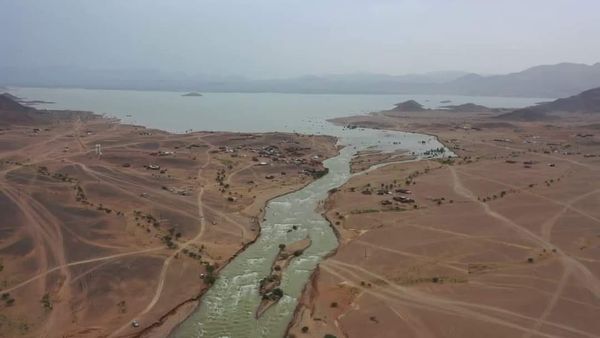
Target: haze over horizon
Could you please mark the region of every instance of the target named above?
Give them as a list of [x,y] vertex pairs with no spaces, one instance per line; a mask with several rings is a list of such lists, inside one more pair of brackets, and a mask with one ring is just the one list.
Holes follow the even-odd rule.
[[360,73],[403,74],[456,70],[486,74],[495,74],[515,72],[537,65],[570,62],[593,64],[600,60],[600,46],[595,39],[600,33],[600,26],[597,21],[600,4],[592,0],[572,1],[519,1],[487,2],[468,0],[444,1],[439,0],[419,1],[286,1],[263,0],[257,1],[160,1],[149,4],[142,0],[122,1],[111,0],[99,2],[66,0],[43,2],[31,0],[17,1],[0,0],[0,30],[6,33],[0,35],[0,68],[33,69],[52,68],[106,70],[151,71],[185,77],[200,74],[219,77],[238,76],[256,79],[293,77],[308,75]]

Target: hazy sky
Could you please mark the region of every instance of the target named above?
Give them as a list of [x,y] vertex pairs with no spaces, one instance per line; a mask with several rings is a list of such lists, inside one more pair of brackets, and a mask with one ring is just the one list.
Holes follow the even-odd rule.
[[396,74],[445,70],[462,70],[486,73],[500,73],[520,70],[533,65],[569,62],[594,63],[600,61],[600,1],[596,0],[349,0],[234,0],[0,0],[0,67],[25,67],[70,66],[90,68],[150,68],[168,72],[200,73],[257,77],[281,77],[311,74],[367,72]]

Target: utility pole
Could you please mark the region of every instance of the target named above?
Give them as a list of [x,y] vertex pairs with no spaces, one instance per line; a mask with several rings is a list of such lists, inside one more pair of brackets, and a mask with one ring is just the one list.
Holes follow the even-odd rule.
[[95,151],[96,155],[101,156],[102,154],[101,144],[96,144],[95,147]]

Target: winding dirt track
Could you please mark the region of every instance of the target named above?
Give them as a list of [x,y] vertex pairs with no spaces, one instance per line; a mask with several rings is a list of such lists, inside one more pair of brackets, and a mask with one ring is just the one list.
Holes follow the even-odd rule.
[[[100,243],[84,238],[62,224],[59,220],[39,202],[29,195],[18,190],[10,185],[6,178],[6,174],[14,169],[10,166],[1,170],[0,188],[5,195],[20,211],[24,218],[25,230],[34,243],[38,273],[1,292],[10,293],[36,282],[38,288],[42,293],[46,291],[47,277],[54,273],[60,273],[60,281],[59,288],[54,291],[57,298],[68,299],[72,282],[95,270],[97,266],[89,269],[72,279],[69,267],[100,262],[106,262],[130,256],[155,252],[165,250],[164,246],[130,251],[99,257],[76,261],[68,262],[63,245],[63,230],[67,231],[71,237],[89,245],[115,250],[127,250],[127,247],[118,246]],[[88,148],[81,138],[82,121],[78,119],[73,122],[72,128],[35,143],[30,144],[16,151],[3,152],[1,159],[9,159],[14,156],[24,154],[28,155],[27,164],[34,165],[48,160],[69,162],[80,167],[89,175],[123,192],[132,195],[131,191],[123,187],[134,186],[138,188],[146,188],[104,173],[93,170],[86,165],[73,159],[88,152]],[[169,265],[174,256],[189,245],[198,242],[204,234],[205,225],[202,201],[203,190],[201,186],[198,196],[198,215],[185,215],[199,220],[199,232],[194,238],[181,245],[179,249],[165,259],[159,278],[159,282],[155,295],[141,315],[151,310],[161,295]],[[44,335],[60,331],[54,326],[61,325],[55,319],[56,315],[62,312],[69,312],[68,302],[57,302],[44,325]],[[59,141],[64,145],[70,145],[73,151],[66,153],[62,152],[63,147],[59,146],[51,148],[59,151],[48,151],[48,145]],[[197,173],[200,178],[202,170],[210,164],[210,158],[209,151],[215,147],[209,144],[206,151],[209,159]],[[93,143],[93,136],[88,140]],[[173,209],[177,212],[184,212],[177,209]],[[134,145],[141,142],[131,143]]]
[[535,323],[533,328],[533,332],[528,332],[523,336],[526,338],[532,337],[535,334],[539,333],[542,326],[546,321],[546,319],[554,308],[561,297],[562,293],[571,274],[571,265],[563,263],[564,269],[561,277],[558,283],[554,293],[548,303],[543,312]]
[[[158,283],[153,297],[146,307],[140,312],[131,317],[131,320],[129,321],[121,327],[113,332],[109,337],[115,337],[120,335],[124,331],[130,327],[129,322],[135,319],[140,318],[147,313],[150,312],[159,300],[163,290],[169,266],[174,257],[189,246],[191,244],[197,243],[203,237],[206,227],[202,197],[204,193],[204,185],[208,182],[202,182],[200,185],[197,200],[199,223],[199,230],[196,236],[188,241],[180,245],[178,249],[165,259],[158,279]],[[207,161],[198,171],[198,178],[202,178],[202,171],[210,165],[211,161],[210,151],[216,147],[211,145],[206,149]]]
[[[386,303],[396,304],[405,307],[412,307],[449,314],[461,316],[503,326],[527,333],[535,334],[542,337],[559,338],[559,336],[536,331],[533,329],[502,318],[501,316],[510,316],[516,319],[523,319],[527,321],[534,321],[535,319],[518,313],[495,307],[455,301],[438,298],[429,295],[404,288],[382,277],[367,270],[350,265],[344,265],[329,261],[320,265],[325,271],[365,293],[375,297]],[[548,322],[543,322],[544,324],[556,327],[584,337],[596,338],[595,334],[579,330],[569,326]],[[379,286],[373,285],[370,289],[360,285],[360,281],[365,279],[365,276],[369,278],[375,278],[386,286]]]
[[[63,244],[63,236],[60,222],[38,202],[26,194],[21,194],[17,193],[11,188],[4,187],[4,192],[21,211],[25,218],[27,223],[30,228],[30,233],[39,233],[43,239],[41,248],[43,248],[50,253],[52,259],[52,263],[57,265],[55,268],[48,270],[48,258],[42,258],[42,268],[46,271],[60,270],[60,280],[58,289],[55,293],[60,297],[68,298],[71,293],[70,285],[71,273],[67,266],[67,261]],[[61,324],[56,322],[56,315],[58,311],[68,311],[68,304],[62,303],[57,306],[57,311],[53,311],[45,323],[43,331],[47,334],[54,332],[54,326]],[[40,283],[40,287],[44,288],[45,280]],[[43,274],[44,278],[47,273]]]
[[[465,187],[459,177],[455,168],[449,166],[453,179],[453,187],[456,193],[480,205],[486,214],[493,218],[500,220],[504,224],[519,233],[524,237],[541,246],[547,249],[555,249],[561,258],[561,262],[566,266],[570,266],[574,271],[574,275],[596,298],[600,298],[600,280],[584,265],[575,258],[571,257],[548,241],[547,239],[532,232],[501,214],[493,210],[488,203],[477,200],[476,196],[470,190]],[[572,208],[567,204],[544,197],[546,199],[569,208]],[[579,211],[580,214],[586,215],[592,219],[596,218],[583,212]],[[581,196],[590,195],[596,191],[584,193]]]
[[[532,195],[554,202],[563,206],[560,211],[546,221],[542,226],[542,235],[539,236],[493,210],[488,204],[477,200],[473,193],[463,185],[459,177],[455,168],[449,166],[453,179],[453,185],[455,192],[479,204],[489,216],[501,220],[505,224],[529,239],[530,240],[548,248],[553,247],[550,241],[553,224],[563,215],[565,211],[571,209],[593,220],[597,218],[571,207],[577,202],[599,192],[598,189],[582,194],[572,199],[567,203],[554,200],[535,194]],[[524,337],[531,337],[535,335],[540,335],[540,330],[546,319],[554,308],[562,293],[568,280],[571,276],[575,278],[597,298],[600,298],[600,280],[585,266],[575,258],[568,255],[558,248],[554,248],[560,256],[560,261],[563,266],[562,276],[557,284],[555,291],[543,312],[535,322],[534,326],[531,331],[527,331]]]
[[[2,280],[6,288],[1,293],[15,292],[16,305],[6,311],[10,320],[24,318],[32,335],[50,336],[57,332],[79,335],[119,335],[131,328],[131,319],[137,319],[148,325],[172,309],[172,295],[179,281],[171,278],[176,275],[195,276],[203,267],[177,260],[186,248],[195,250],[203,244],[209,252],[202,252],[202,260],[221,263],[241,245],[254,236],[249,228],[259,210],[263,195],[268,196],[280,188],[273,183],[260,188],[250,200],[244,190],[238,203],[220,205],[225,194],[214,188],[214,172],[225,165],[219,147],[230,142],[238,142],[245,156],[256,147],[279,142],[287,142],[288,137],[301,139],[298,135],[273,135],[253,136],[248,143],[230,133],[200,133],[177,135],[155,130],[142,131],[143,127],[112,123],[108,126],[105,120],[72,119],[70,115],[63,120],[32,130],[32,126],[15,126],[2,131],[3,138],[0,147],[0,196],[9,206],[4,212],[18,227],[3,226],[2,232],[8,234],[0,246],[8,255],[25,253],[5,266],[13,274]],[[248,159],[240,158],[236,168],[228,169],[227,182],[233,182],[233,193],[247,189],[247,185],[235,186],[242,175],[256,176],[259,183],[265,179]],[[157,243],[166,240],[165,230],[173,232],[178,247],[172,251]],[[184,186],[197,194],[196,198],[177,194],[162,185]],[[149,161],[171,170],[169,174],[147,171],[141,167]],[[328,154],[334,150],[325,138],[321,144],[310,138],[317,151]],[[180,149],[170,158],[153,158],[154,152],[164,148]],[[126,257],[136,256],[152,258],[134,266],[125,266]],[[192,297],[200,285],[188,279],[193,288],[177,296]],[[103,144],[104,156],[96,156],[93,151],[93,144]],[[143,282],[143,298],[130,290]],[[291,184],[302,183],[306,178],[298,175]],[[151,222],[154,211],[160,213],[157,224]],[[273,167],[287,168],[286,163],[273,163]],[[137,209],[145,213],[141,221],[136,213]],[[129,164],[130,170],[120,167],[124,162]],[[130,268],[126,273],[114,273],[124,268]],[[14,327],[2,326],[2,333]]]
[[[464,263],[457,261],[437,262],[432,258],[428,256],[415,254],[410,252],[397,250],[389,248],[379,245],[375,245],[366,241],[358,240],[353,241],[359,244],[365,246],[375,249],[394,253],[400,255],[416,259],[423,260],[432,261],[433,264],[438,264],[447,268],[460,272],[464,273],[468,271]],[[455,265],[464,266],[464,267],[458,267]]]
[[[34,281],[42,278],[53,272],[69,267],[74,266],[92,263],[105,261],[117,259],[125,257],[164,250],[164,246],[159,246],[161,247],[157,247],[134,251],[127,252],[106,256],[94,258],[78,261],[68,263],[48,269],[43,272],[36,275],[8,289],[3,290],[3,292],[11,292],[24,286]],[[80,274],[77,278],[81,278]]]
[[[412,306],[445,313],[449,313],[492,323],[546,337],[559,337],[555,335],[538,332],[533,329],[499,317],[506,316],[524,320],[532,323],[538,319],[494,306],[444,299],[413,289],[401,286],[382,276],[360,267],[334,260],[329,260],[321,265],[326,271],[343,280],[352,282],[352,286],[356,287],[385,301],[391,297],[389,301],[408,306]],[[582,331],[570,326],[541,320],[543,324],[565,330],[586,337],[598,337],[593,333]],[[359,283],[366,278],[377,280],[386,287],[374,285],[370,288],[363,287]]]

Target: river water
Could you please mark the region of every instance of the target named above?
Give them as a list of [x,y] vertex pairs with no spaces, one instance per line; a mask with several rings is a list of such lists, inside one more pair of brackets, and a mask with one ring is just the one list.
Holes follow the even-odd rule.
[[[347,129],[330,124],[324,119],[387,109],[395,103],[414,98],[427,107],[438,107],[441,101],[450,100],[455,104],[471,102],[494,107],[522,107],[544,100],[539,99],[432,96],[364,95],[237,94],[209,93],[202,97],[181,97],[181,93],[159,92],[112,91],[73,89],[16,88],[9,91],[15,95],[37,100],[55,101],[55,104],[42,106],[49,108],[88,110],[118,117],[125,121],[172,131],[196,130],[255,131],[295,131],[305,133],[335,135],[344,147],[337,156],[323,162],[329,173],[300,190],[271,200],[266,207],[259,238],[219,272],[217,281],[203,296],[199,308],[172,332],[171,337],[248,338],[282,338],[291,320],[302,290],[319,262],[339,244],[328,221],[317,211],[319,204],[327,198],[328,191],[342,185],[351,177],[349,163],[355,152],[367,149],[386,151],[402,150],[422,158],[427,150],[443,147],[435,138],[427,135],[367,129]],[[259,281],[270,274],[272,264],[279,251],[278,244],[289,244],[309,236],[312,244],[300,256],[293,259],[283,275],[280,287],[285,295],[256,321],[255,314],[261,299],[259,292]],[[450,156],[452,152],[448,151],[441,156]]]
[[[219,278],[203,297],[200,307],[185,321],[177,329],[171,337],[250,338],[260,337],[279,338],[283,337],[287,326],[291,320],[299,297],[312,272],[323,257],[334,250],[338,244],[336,237],[328,221],[316,211],[319,203],[327,198],[328,191],[342,185],[351,177],[349,163],[354,154],[358,151],[366,149],[379,149],[383,151],[393,151],[397,149],[404,149],[422,156],[426,150],[443,147],[434,137],[418,134],[369,130],[345,130],[338,128],[336,133],[344,147],[337,156],[323,162],[329,173],[300,190],[272,200],[268,203],[259,239],[236,258],[219,273]],[[278,244],[289,244],[308,237],[312,240],[311,246],[299,257],[295,258],[284,272],[280,287],[284,292],[283,298],[275,305],[270,308],[256,321],[255,314],[261,299],[259,292],[259,281],[269,275],[272,264],[279,251]],[[298,230],[292,230],[295,225]]]

